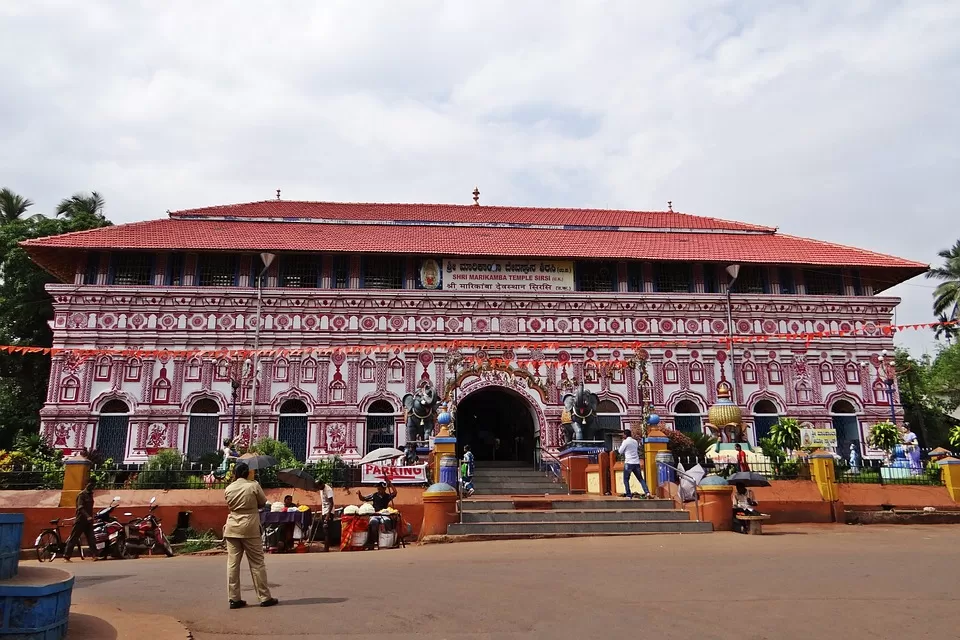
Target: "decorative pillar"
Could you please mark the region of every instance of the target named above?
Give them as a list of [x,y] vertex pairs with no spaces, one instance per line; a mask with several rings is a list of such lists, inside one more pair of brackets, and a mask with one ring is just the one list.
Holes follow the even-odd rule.
[[809,459],[811,471],[813,478],[816,483],[821,496],[824,501],[835,502],[839,500],[839,494],[838,487],[836,483],[834,466],[833,455],[823,450],[818,450],[810,454]]
[[419,537],[421,541],[425,536],[445,535],[449,525],[456,523],[459,519],[457,509],[458,494],[454,487],[441,483],[434,483],[423,493],[423,520],[420,528]]
[[710,522],[713,526],[714,531],[732,531],[733,516],[732,511],[732,493],[734,489],[724,478],[716,475],[710,475],[703,479],[698,488],[701,518],[705,521]]
[[654,427],[649,430],[647,436],[644,440],[644,474],[651,494],[656,496],[659,484],[658,479],[658,471],[656,462],[657,458],[657,454],[667,451],[667,447],[669,440],[662,431]]
[[443,426],[434,441],[433,460],[434,458],[433,473],[433,482],[437,483],[445,481],[449,484],[448,479],[441,480],[441,470],[444,466],[444,457],[448,460],[447,465],[449,466],[449,461],[452,457],[454,475],[453,484],[455,490],[457,485],[456,475],[457,471],[456,442],[456,437],[450,436],[446,426]]
[[942,471],[942,478],[949,494],[955,503],[960,503],[960,459],[951,457],[947,457],[940,460],[939,464]]

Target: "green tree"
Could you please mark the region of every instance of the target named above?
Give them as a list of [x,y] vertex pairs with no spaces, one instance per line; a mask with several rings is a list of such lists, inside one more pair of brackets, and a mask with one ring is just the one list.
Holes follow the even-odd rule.
[[56,211],[57,216],[72,222],[81,224],[92,228],[109,225],[103,213],[105,202],[104,198],[96,191],[88,193],[77,193],[70,197],[62,200],[58,205]]
[[801,441],[800,432],[800,426],[798,420],[791,418],[780,418],[778,422],[771,427],[769,438],[772,444],[784,451],[790,451],[799,449]]
[[4,223],[20,219],[34,203],[32,201],[17,194],[8,188],[2,188],[0,191],[0,223]]
[[943,266],[932,268],[926,273],[926,277],[944,281],[937,286],[934,292],[934,300],[933,309],[935,314],[949,320],[955,320],[960,318],[960,239],[949,249],[941,250],[938,254],[944,261]]
[[938,315],[937,321],[942,324],[940,324],[935,327],[934,339],[939,339],[943,338],[948,342],[950,342],[960,334],[960,327],[956,324],[946,324],[951,321],[944,312]]
[[[55,279],[35,264],[19,244],[25,240],[106,226],[110,223],[100,218],[85,216],[57,218],[48,218],[40,215],[27,218],[0,218],[0,296],[0,345],[51,347],[53,335],[48,323],[53,319],[52,300],[44,288]],[[20,354],[0,353],[0,448],[8,448],[17,432],[37,433],[39,429],[39,412],[45,402],[50,369],[50,356],[41,354]]]

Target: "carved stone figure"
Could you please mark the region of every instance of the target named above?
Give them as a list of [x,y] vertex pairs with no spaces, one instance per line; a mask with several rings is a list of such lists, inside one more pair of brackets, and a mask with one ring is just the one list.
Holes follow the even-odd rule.
[[415,394],[406,394],[403,398],[403,402],[406,412],[407,441],[423,441],[433,433],[435,417],[435,412],[439,399],[432,385],[425,382]]
[[599,404],[599,397],[594,393],[587,391],[582,384],[576,395],[568,395],[564,397],[564,404],[571,415],[570,432],[567,432],[568,444],[574,440],[591,440],[595,438],[596,409]]

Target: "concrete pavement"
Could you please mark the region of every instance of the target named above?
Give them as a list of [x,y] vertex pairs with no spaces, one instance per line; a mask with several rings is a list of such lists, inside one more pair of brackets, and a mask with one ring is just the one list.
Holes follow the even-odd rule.
[[[176,617],[200,640],[234,637],[280,640],[336,635],[359,639],[374,638],[610,638],[638,636],[663,638],[810,639],[811,625],[819,625],[832,636],[851,638],[894,638],[905,632],[916,638],[956,635],[952,615],[960,599],[954,580],[960,564],[960,526],[770,526],[768,536],[747,536],[725,533],[701,535],[659,535],[438,545],[377,552],[268,556],[269,580],[281,607],[228,611],[225,593],[225,557],[157,559],[76,564],[77,584],[73,601],[86,610],[106,603],[126,613],[141,612]],[[245,595],[254,600],[245,572]]]

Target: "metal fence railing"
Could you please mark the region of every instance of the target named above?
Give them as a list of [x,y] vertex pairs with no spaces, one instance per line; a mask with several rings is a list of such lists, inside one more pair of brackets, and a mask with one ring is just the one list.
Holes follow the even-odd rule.
[[[186,462],[181,465],[161,468],[151,468],[147,465],[115,465],[94,467],[90,472],[99,489],[152,489],[161,490],[184,489],[224,489],[231,479],[223,473],[218,466]],[[359,484],[360,476],[360,469],[337,461],[298,465],[293,468],[300,468],[311,474],[314,478],[338,488],[348,488]],[[258,471],[258,480],[265,489],[288,486],[276,479],[279,468],[274,467]]]
[[[757,462],[748,462],[747,470],[763,475],[769,480],[787,480],[810,479],[809,465],[804,461],[796,460],[787,460],[780,462],[773,461]],[[729,462],[720,462],[704,458],[687,458],[681,457],[676,462],[683,465],[684,469],[689,469],[698,464],[702,466],[707,473],[715,473],[720,476],[726,478],[742,470],[737,463]]]
[[928,460],[923,460],[918,464],[910,464],[893,466],[883,460],[873,459],[866,459],[852,465],[847,461],[841,460],[835,461],[835,475],[837,483],[846,484],[916,485],[927,485],[936,486],[942,484],[942,473],[939,465]]
[[64,471],[62,466],[42,465],[15,465],[0,471],[0,490],[28,490],[61,489],[63,484]]

